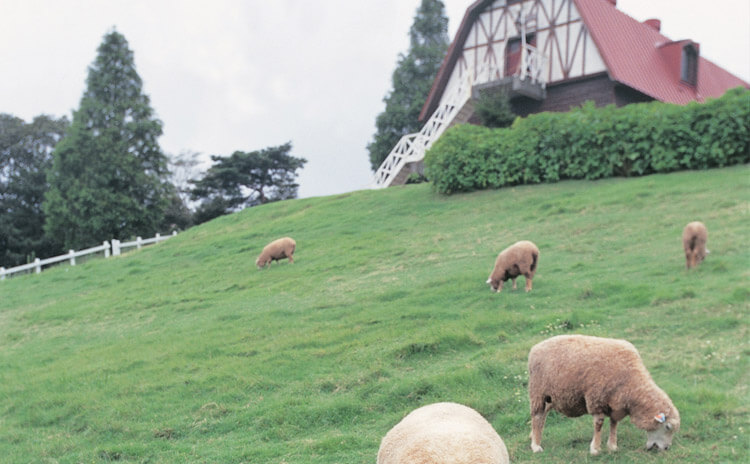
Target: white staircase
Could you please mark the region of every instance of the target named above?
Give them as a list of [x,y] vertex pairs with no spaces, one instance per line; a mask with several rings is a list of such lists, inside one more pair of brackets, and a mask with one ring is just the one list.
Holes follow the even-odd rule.
[[473,107],[471,96],[474,80],[470,73],[463,79],[459,80],[457,85],[445,93],[439,107],[432,115],[420,132],[404,135],[399,141],[376,171],[373,188],[382,188],[404,184],[411,173],[417,171],[417,164],[423,160],[426,151],[440,136],[448,127],[459,123],[466,122],[473,112]]

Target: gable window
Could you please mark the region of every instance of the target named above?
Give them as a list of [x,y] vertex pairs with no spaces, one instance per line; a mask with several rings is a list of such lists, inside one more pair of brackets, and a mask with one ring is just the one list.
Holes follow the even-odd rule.
[[681,80],[688,85],[695,86],[697,82],[698,53],[696,49],[691,43],[682,47],[681,66]]

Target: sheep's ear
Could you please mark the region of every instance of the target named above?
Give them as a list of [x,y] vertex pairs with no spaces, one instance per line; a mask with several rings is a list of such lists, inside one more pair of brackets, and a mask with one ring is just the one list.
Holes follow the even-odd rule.
[[491,283],[491,278],[492,277],[488,278],[486,282],[487,284]]
[[659,413],[658,415],[654,416],[654,420],[660,423],[664,423],[666,421],[666,417],[664,413]]

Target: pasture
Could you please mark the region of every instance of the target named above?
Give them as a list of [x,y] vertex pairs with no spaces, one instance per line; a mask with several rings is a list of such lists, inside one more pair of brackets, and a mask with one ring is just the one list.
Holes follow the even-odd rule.
[[[188,230],[169,241],[115,258],[90,260],[74,268],[66,265],[0,282],[0,461],[12,463],[178,463],[373,464],[382,436],[410,410],[435,401],[453,401],[476,408],[503,437],[513,462],[565,463],[572,462],[630,463],[741,462],[750,458],[750,336],[750,166],[714,170],[518,187],[450,196],[437,195],[425,184],[282,202],[252,208]],[[620,451],[588,456],[593,427],[590,415],[572,420],[551,412],[544,431],[542,455],[530,452],[526,362],[529,348],[546,337],[567,332],[629,339],[639,350],[656,383],[669,394],[682,415],[682,427],[668,453],[645,452],[646,434],[625,419],[618,430]],[[532,240],[541,250],[532,293],[523,293],[524,277],[513,292],[509,281],[500,295],[491,293],[485,281],[500,250],[520,239]],[[709,256],[696,270],[686,271],[681,242],[682,227],[694,219],[707,224]],[[288,234],[298,242],[293,265],[283,260],[259,272],[253,263],[265,243]]]

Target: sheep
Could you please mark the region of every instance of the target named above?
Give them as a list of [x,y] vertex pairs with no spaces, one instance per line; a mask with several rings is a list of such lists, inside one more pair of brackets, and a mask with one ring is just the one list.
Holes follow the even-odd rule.
[[656,385],[644,365],[636,348],[629,341],[580,335],[559,335],[536,344],[530,351],[528,362],[529,379],[528,384],[532,424],[531,431],[531,447],[534,452],[544,451],[540,445],[544,424],[549,410],[553,409],[569,417],[577,417],[587,413],[594,417],[594,434],[589,448],[591,455],[598,455],[601,444],[601,431],[605,416],[610,418],[610,432],[607,444],[611,452],[617,449],[616,427],[619,421],[629,414],[634,426],[647,431],[646,449],[668,449],[671,445],[673,435],[680,429],[680,415],[667,394]]
[[293,256],[296,246],[296,241],[289,237],[285,237],[273,241],[264,247],[256,261],[256,266],[261,269],[273,261],[278,261],[284,258],[288,258],[289,263],[293,263]]
[[704,224],[698,221],[694,221],[686,225],[683,231],[682,240],[686,258],[686,265],[687,269],[691,269],[701,263],[709,252],[706,248],[707,236],[707,230]]
[[415,409],[394,426],[383,438],[377,456],[377,464],[507,464],[510,458],[503,441],[488,421],[472,408],[457,403],[443,402],[432,404]]
[[491,286],[492,291],[501,293],[504,281],[511,279],[513,283],[513,289],[516,289],[516,277],[520,275],[524,276],[526,280],[525,291],[528,292],[532,290],[532,281],[538,265],[539,251],[538,247],[533,243],[529,241],[520,241],[503,250],[497,257],[494,268],[486,282]]

